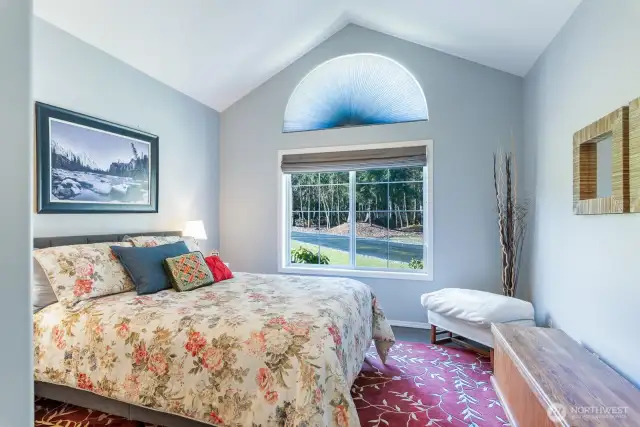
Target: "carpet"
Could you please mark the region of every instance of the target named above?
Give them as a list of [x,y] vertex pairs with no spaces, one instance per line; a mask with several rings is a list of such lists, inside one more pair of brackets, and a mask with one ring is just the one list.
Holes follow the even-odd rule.
[[[361,426],[376,427],[394,426],[486,427],[509,426],[508,421],[489,380],[491,372],[489,360],[471,352],[454,348],[417,343],[399,342],[391,349],[386,366],[381,363],[373,346],[368,352],[362,371],[351,390],[360,418]],[[35,427],[141,427],[142,424],[122,418],[45,399],[35,399]]]
[[483,427],[510,426],[490,381],[491,369],[489,360],[472,352],[455,348],[418,343],[399,342],[391,349],[386,366],[382,364],[373,348],[368,352],[363,369],[352,388],[352,394],[359,414],[361,425],[370,427],[397,426]]
[[120,417],[106,414],[96,411],[41,398],[36,398],[35,403],[35,427],[144,427],[150,427],[143,424]]

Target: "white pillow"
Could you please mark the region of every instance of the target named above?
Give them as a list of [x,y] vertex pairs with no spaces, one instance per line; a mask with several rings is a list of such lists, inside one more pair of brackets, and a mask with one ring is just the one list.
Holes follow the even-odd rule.
[[497,294],[471,289],[447,288],[430,293],[424,294],[421,297],[421,303],[428,310],[446,316],[481,325],[489,325],[493,323],[505,323],[517,321],[534,319],[534,308],[530,302]]
[[201,249],[196,239],[192,237],[183,237],[181,238],[185,243],[190,252],[194,252],[201,251]]
[[38,262],[33,257],[33,274],[31,290],[32,290],[32,303],[33,313],[34,313],[58,301],[51,285],[45,272]]

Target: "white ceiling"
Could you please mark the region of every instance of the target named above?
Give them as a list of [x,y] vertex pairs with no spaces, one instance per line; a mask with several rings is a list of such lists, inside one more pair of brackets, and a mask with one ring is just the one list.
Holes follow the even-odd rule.
[[571,15],[581,0],[256,0],[34,0],[34,11],[36,15],[212,108],[222,111],[350,22],[358,24],[491,67],[521,76],[525,75]]

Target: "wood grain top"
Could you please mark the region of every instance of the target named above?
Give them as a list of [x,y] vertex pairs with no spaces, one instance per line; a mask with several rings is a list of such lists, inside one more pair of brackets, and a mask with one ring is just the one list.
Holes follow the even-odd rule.
[[492,324],[492,331],[497,344],[501,345],[512,360],[544,408],[554,407],[559,409],[553,412],[559,419],[557,425],[586,426],[640,426],[640,391],[597,357],[581,346],[562,331],[557,329],[526,327],[502,324]]

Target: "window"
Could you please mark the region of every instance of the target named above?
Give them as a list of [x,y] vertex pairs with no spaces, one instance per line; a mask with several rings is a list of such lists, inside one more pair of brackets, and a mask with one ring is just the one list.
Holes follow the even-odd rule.
[[428,110],[425,95],[418,81],[406,68],[397,62],[382,55],[367,53],[356,53],[333,58],[317,66],[302,79],[291,95],[285,111],[283,129],[284,133],[357,126],[375,125],[428,120]]
[[[340,159],[342,153],[350,152],[349,157],[366,147],[368,153],[372,150],[371,146],[359,147],[339,147],[327,154],[314,150],[293,150],[280,152],[282,188],[281,195],[280,271],[354,276],[383,277],[396,276],[400,278],[432,280],[431,227],[429,179],[431,156],[426,156],[426,164],[417,166],[404,160],[400,162],[382,159],[366,162]],[[425,152],[429,149],[426,141],[409,143],[378,144],[380,151],[408,144]],[[285,168],[285,158],[292,158],[298,163],[292,172]],[[332,155],[330,168],[317,159]],[[311,159],[310,163],[301,168],[299,161]],[[338,170],[342,161],[345,170]]]

